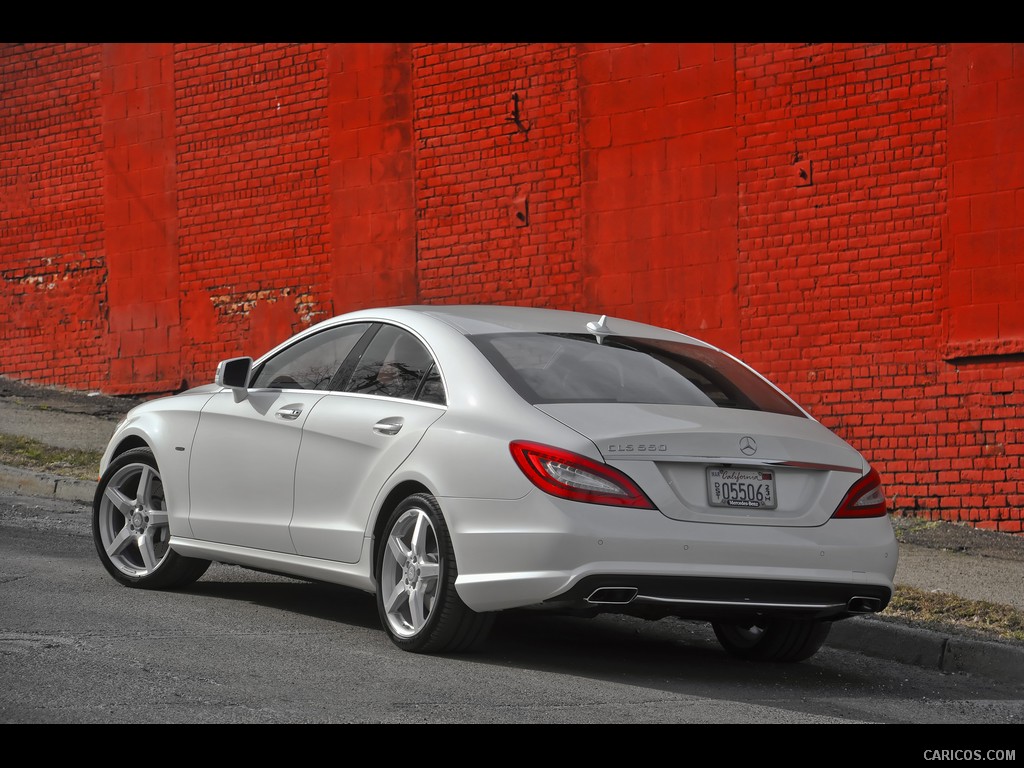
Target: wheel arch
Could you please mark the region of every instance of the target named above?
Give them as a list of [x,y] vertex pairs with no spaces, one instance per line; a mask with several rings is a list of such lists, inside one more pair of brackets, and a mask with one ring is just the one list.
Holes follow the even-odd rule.
[[161,474],[167,475],[169,481],[177,468],[174,463],[171,456],[167,456],[160,448],[158,444],[143,435],[130,433],[123,436],[110,451],[108,458],[103,467],[104,470],[119,457],[128,451],[141,448],[148,449],[153,455]]
[[114,447],[110,454],[109,460],[112,461],[127,451],[138,448],[147,448],[153,451],[153,447],[142,437],[138,435],[127,435]]
[[371,577],[376,586],[376,567],[379,545],[383,538],[384,529],[394,509],[406,498],[417,493],[425,493],[433,495],[431,490],[424,484],[417,480],[408,479],[399,483],[389,491],[378,508],[372,531],[372,546],[369,561],[370,565]]
[[188,452],[176,447],[167,437],[167,420],[148,420],[146,424],[135,423],[114,435],[101,461],[100,478],[115,461],[129,451],[144,448],[152,453],[164,483],[167,507],[171,522],[171,530],[174,535],[189,535],[188,516],[190,507],[188,481]]

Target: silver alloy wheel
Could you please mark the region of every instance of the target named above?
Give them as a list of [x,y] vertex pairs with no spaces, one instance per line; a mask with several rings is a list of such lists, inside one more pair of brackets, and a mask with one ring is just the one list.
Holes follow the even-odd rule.
[[438,597],[440,568],[440,557],[436,531],[426,510],[414,506],[403,513],[387,533],[380,575],[380,585],[384,612],[391,631],[399,637],[413,637],[423,629],[429,619]]
[[98,530],[103,548],[111,564],[125,575],[138,578],[152,574],[162,563],[170,551],[168,545],[170,534],[162,481],[156,469],[147,463],[135,462],[121,467],[107,482],[98,511]]

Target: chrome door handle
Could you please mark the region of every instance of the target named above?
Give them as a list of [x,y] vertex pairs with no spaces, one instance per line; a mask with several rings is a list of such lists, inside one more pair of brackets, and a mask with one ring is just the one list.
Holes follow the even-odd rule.
[[302,412],[302,408],[298,406],[285,406],[276,412],[276,417],[287,420],[294,420],[298,418]]
[[397,434],[405,423],[403,417],[391,417],[378,421],[373,427],[373,431],[379,434],[391,436]]

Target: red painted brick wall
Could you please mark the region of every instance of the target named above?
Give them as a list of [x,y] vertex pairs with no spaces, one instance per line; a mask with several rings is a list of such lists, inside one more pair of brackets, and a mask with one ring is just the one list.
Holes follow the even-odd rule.
[[434,44],[416,46],[413,52],[417,257],[419,299],[425,302],[524,304],[575,308],[581,305],[579,140],[575,45],[470,45]]
[[102,66],[99,48],[93,45],[0,45],[0,295],[0,371],[9,376],[81,389],[96,389],[106,383],[108,371],[107,326],[107,270],[104,246],[102,186],[105,174],[102,151],[103,126],[97,79]]
[[209,380],[219,358],[262,351],[318,319],[359,307],[415,301],[525,303],[616,314],[680,328],[737,352],[797,397],[812,413],[863,450],[882,472],[896,510],[1015,532],[1022,531],[1024,426],[1024,288],[1024,46],[1017,44],[431,44],[215,44],[0,45],[0,372],[27,380],[116,393],[155,393]]
[[947,169],[951,180],[949,214],[952,259],[949,268],[949,357],[1024,352],[1024,193],[1021,188],[1024,177],[1024,50],[1024,45],[957,45],[951,47],[949,73],[950,109]]
[[331,45],[327,51],[328,79],[327,110],[328,154],[329,282],[323,285],[322,305],[329,315],[360,308],[414,302],[417,297],[417,259],[412,80],[412,60],[409,45],[375,44]]
[[738,353],[740,344],[737,283],[738,277],[736,107],[734,46],[722,44],[670,44],[661,45],[583,45],[579,59],[584,282],[587,309],[681,329]]
[[[895,509],[1015,532],[1023,530],[1024,474],[1021,468],[1024,392],[1019,351],[1024,335],[1011,318],[1019,296],[1024,251],[1018,247],[992,251],[983,243],[1020,241],[1024,175],[1010,169],[1020,168],[1023,47],[1018,45],[830,45],[759,45],[737,48],[739,152],[742,356],[776,380],[824,422],[859,447],[882,472]],[[998,271],[986,268],[992,258],[1002,262]],[[969,358],[970,350],[993,356]]]
[[106,351],[110,367],[107,390],[120,393],[174,390],[182,380],[180,355],[182,343],[179,302],[179,276],[176,199],[173,46],[172,45],[103,46],[100,79],[102,121],[104,229],[109,309]]
[[182,377],[191,383],[210,380],[219,359],[244,354],[258,355],[300,327],[328,315],[330,227],[329,211],[328,72],[324,45],[223,45],[174,46],[174,113],[178,134],[176,183],[179,217],[178,259],[184,338],[200,342],[185,345]]
[[942,231],[947,202],[946,47],[931,45],[827,45],[816,46],[760,45],[742,47],[737,54],[738,129],[740,169],[739,248],[746,261],[740,279],[742,356],[768,374],[819,418],[860,448],[884,473],[891,499],[897,507],[924,505],[940,508],[932,454],[941,444],[944,413],[922,407],[927,383],[937,382],[946,365],[934,354],[942,333],[943,274],[949,257]]
[[968,520],[980,526],[1018,532],[1024,529],[1021,510],[1024,502],[1024,206],[1024,44],[959,44],[951,46],[948,58],[949,120],[947,173],[950,180],[947,228],[950,257],[948,270],[943,273],[948,322],[937,351],[944,364],[938,380],[928,388],[918,406],[937,412],[943,438],[938,445],[939,456],[931,461],[942,496],[918,491],[932,509],[937,502],[942,518]]

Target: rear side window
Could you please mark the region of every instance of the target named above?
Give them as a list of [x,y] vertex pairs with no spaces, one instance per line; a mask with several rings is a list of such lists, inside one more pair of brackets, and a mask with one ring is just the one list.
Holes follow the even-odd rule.
[[686,343],[609,335],[600,343],[589,334],[508,333],[472,336],[471,340],[518,393],[530,403],[595,402],[687,405],[764,411],[797,416],[805,415],[795,404],[761,377],[731,357],[713,349]]
[[421,342],[411,334],[396,327],[384,325],[380,328],[364,351],[344,387],[344,391],[405,399],[411,399],[438,404],[445,404],[445,396],[439,373],[431,355]]

